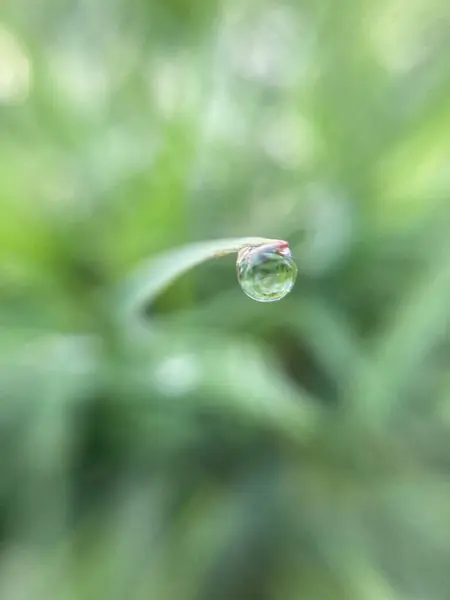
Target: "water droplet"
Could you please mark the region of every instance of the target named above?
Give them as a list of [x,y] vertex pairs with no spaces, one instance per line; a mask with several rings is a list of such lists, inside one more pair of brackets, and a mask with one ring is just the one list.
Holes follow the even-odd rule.
[[292,290],[297,276],[297,268],[290,251],[288,244],[280,241],[272,244],[243,248],[238,254],[236,267],[238,281],[245,294],[254,300],[261,302],[274,302],[282,299]]

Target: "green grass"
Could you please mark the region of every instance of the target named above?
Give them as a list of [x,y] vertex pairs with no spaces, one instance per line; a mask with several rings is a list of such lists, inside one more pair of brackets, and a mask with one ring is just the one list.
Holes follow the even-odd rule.
[[[450,587],[449,497],[450,425],[450,247],[449,243],[450,75],[447,42],[450,11],[443,0],[364,0],[277,2],[196,1],[30,2],[6,0],[0,11],[0,598],[7,600],[226,600],[447,600]],[[235,256],[207,260],[227,238],[257,237],[289,240],[300,272],[294,290],[281,302],[262,304],[245,297],[236,280]]]

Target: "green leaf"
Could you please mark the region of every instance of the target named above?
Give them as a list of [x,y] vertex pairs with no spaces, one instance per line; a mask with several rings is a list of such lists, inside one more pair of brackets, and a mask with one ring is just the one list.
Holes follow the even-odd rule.
[[178,277],[190,269],[207,260],[238,252],[241,248],[257,246],[278,241],[272,239],[257,237],[244,237],[242,238],[219,239],[195,243],[176,248],[160,255],[153,257],[139,265],[121,285],[118,290],[118,301],[117,306],[118,314],[126,318],[137,313],[141,307],[152,302]]

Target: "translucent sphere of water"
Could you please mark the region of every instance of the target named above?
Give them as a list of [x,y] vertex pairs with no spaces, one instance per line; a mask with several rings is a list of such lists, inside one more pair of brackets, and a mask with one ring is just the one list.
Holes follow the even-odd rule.
[[236,267],[238,281],[245,294],[254,300],[261,302],[274,302],[282,299],[293,289],[297,275],[297,268],[288,245],[278,243],[242,249],[238,255]]

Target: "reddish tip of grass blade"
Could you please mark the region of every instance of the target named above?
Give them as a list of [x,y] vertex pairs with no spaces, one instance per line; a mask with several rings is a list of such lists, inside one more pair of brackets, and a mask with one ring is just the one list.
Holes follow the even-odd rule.
[[274,249],[279,255],[284,256],[291,256],[291,251],[288,242],[283,240],[278,240],[274,245]]

